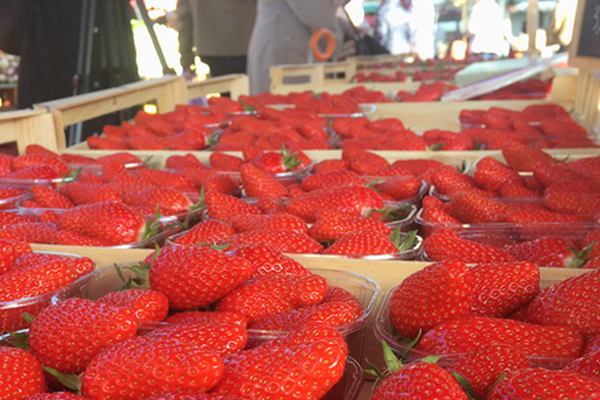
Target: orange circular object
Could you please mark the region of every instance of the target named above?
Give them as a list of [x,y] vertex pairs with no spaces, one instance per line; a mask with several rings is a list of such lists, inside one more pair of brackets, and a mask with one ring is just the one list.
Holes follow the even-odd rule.
[[[309,48],[312,48],[315,59],[322,61],[326,61],[331,58],[335,49],[336,45],[335,39],[333,35],[330,30],[323,28],[314,32],[309,42]],[[318,43],[323,36],[327,41],[327,46],[324,52],[321,52],[318,46]]]

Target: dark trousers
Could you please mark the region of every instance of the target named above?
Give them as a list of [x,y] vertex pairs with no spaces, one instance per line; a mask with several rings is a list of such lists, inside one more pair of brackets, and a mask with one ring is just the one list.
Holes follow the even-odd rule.
[[211,77],[215,77],[229,74],[242,73],[246,73],[246,56],[200,56],[202,61],[210,67],[210,73]]

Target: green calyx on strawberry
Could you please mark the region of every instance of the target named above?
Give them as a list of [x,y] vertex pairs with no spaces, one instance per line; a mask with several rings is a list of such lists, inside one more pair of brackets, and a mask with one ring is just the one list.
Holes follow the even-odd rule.
[[[386,365],[386,373],[381,372],[376,365],[372,363],[367,359],[365,360],[371,369],[364,371],[365,373],[376,376],[382,379],[384,379],[390,375],[397,371],[403,367],[403,365],[401,361],[394,353],[387,342],[383,339],[382,344],[384,360]],[[441,358],[438,356],[428,356],[422,360],[424,362],[435,363]]]
[[414,205],[409,204],[408,205],[404,205],[395,208],[387,206],[382,208],[369,210],[366,216],[367,218],[374,217],[374,212],[380,215],[375,215],[375,217],[379,219],[384,222],[389,222],[401,220],[405,219],[409,215],[411,211],[414,207]]
[[298,156],[298,151],[291,154],[285,145],[282,145],[281,149],[281,153],[283,160],[283,164],[286,170],[294,170],[301,166],[302,160]]

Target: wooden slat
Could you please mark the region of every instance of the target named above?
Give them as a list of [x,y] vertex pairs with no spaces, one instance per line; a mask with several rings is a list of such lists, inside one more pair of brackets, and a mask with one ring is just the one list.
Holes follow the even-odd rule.
[[187,83],[187,96],[188,100],[196,99],[211,94],[220,93],[218,94],[229,93],[231,98],[237,100],[240,95],[249,95],[249,79],[247,75],[243,74],[232,74],[228,75],[212,78],[201,81],[193,81]]
[[58,151],[65,148],[65,139],[64,134],[58,134],[54,126],[53,116],[44,110],[33,110],[29,109],[4,112],[0,113],[0,143],[17,142],[18,149],[20,154],[24,153],[25,148],[30,144],[39,144],[53,151]]

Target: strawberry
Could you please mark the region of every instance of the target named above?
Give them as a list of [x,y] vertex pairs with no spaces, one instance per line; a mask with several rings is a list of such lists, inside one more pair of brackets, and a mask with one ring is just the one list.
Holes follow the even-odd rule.
[[391,374],[383,379],[381,383],[374,389],[371,398],[373,400],[381,400],[401,398],[408,398],[418,400],[430,398],[433,393],[440,398],[448,399],[467,400],[467,396],[453,376],[442,368],[434,363],[425,361],[413,363],[403,366],[397,361],[392,369],[390,369]]
[[38,185],[34,185],[31,189],[33,195],[35,200],[40,206],[48,208],[65,209],[74,207],[75,205],[68,197],[60,193],[53,189],[44,186]]
[[518,184],[511,183],[507,183],[500,188],[500,197],[505,198],[524,198],[541,199],[541,196],[535,192],[529,189],[522,185]]
[[509,398],[516,398],[525,400],[561,398],[570,399],[590,399],[600,391],[600,383],[590,378],[567,371],[558,371],[541,368],[527,368],[510,373],[497,384],[489,394],[488,400],[497,400]]
[[474,176],[475,181],[481,188],[492,191],[499,191],[505,184],[511,184],[524,185],[523,181],[518,172],[504,166],[498,167],[483,167],[479,165],[475,171]]
[[427,195],[422,200],[422,209],[437,209],[447,214],[452,214],[452,209],[450,205],[433,196]]
[[551,164],[539,163],[533,167],[533,175],[537,181],[541,183],[545,188],[555,183],[573,181],[581,179],[581,176],[566,168],[564,164]]
[[23,399],[46,392],[46,384],[42,367],[33,355],[22,349],[5,346],[0,347],[0,348],[0,398],[7,399]]
[[549,190],[553,187],[551,186],[544,192],[544,204],[552,211],[558,213],[574,215],[584,220],[592,221],[597,214],[600,213],[600,193],[561,192]]
[[453,231],[448,229],[438,229],[432,234],[426,238],[423,244],[423,248],[425,253],[428,258],[434,261],[451,260],[459,259],[465,262],[472,263],[487,263],[510,262],[518,261],[517,258],[501,249],[488,245],[465,239],[460,236]]
[[212,324],[219,325],[223,324],[228,325],[235,325],[243,327],[247,327],[247,319],[241,314],[236,312],[196,311],[189,311],[185,312],[180,312],[174,314],[165,320],[166,323],[184,325],[207,324]]
[[380,255],[396,254],[413,248],[414,236],[407,235],[402,242],[397,230],[389,234],[385,234],[378,231],[366,229],[356,231],[347,233],[341,236],[329,247],[322,254],[333,254],[351,256]]
[[[210,176],[208,176],[202,186],[205,192],[214,191],[219,192],[225,194],[234,195],[238,194],[240,187],[239,183],[237,179],[231,176],[219,173],[215,173]],[[213,170],[208,172],[214,172]]]
[[234,247],[230,252],[230,254],[247,259],[251,262],[254,272],[250,275],[249,279],[255,278],[261,276],[271,274],[296,275],[308,275],[310,272],[299,263],[291,258],[284,255],[271,246],[263,243],[248,243]]
[[145,335],[147,337],[161,339],[176,339],[187,343],[196,345],[200,348],[207,350],[222,357],[242,351],[246,345],[248,338],[248,334],[245,327],[239,325],[220,323],[206,323],[204,324],[196,324],[174,325],[161,327],[152,331]]
[[323,252],[323,246],[311,238],[306,234],[287,229],[273,229],[269,230],[255,230],[239,233],[231,236],[222,242],[222,244],[228,244],[239,245],[249,243],[264,243],[269,245],[281,252],[286,253],[293,253],[297,254],[306,253],[319,253]]
[[476,192],[463,192],[452,196],[451,201],[451,205],[454,215],[460,220],[466,223],[481,223],[502,222],[506,220],[510,207],[504,203],[486,198],[480,195]]
[[251,161],[251,164],[257,168],[271,174],[276,174],[291,171],[309,166],[313,162],[301,151],[295,152],[291,154],[285,146],[282,146],[281,152],[272,152],[268,151],[263,153]]
[[55,392],[51,393],[46,393],[34,395],[30,396],[25,399],[29,400],[85,400],[85,398],[81,396],[67,392]]
[[[155,394],[180,390],[191,391],[208,391],[221,379],[223,372],[223,360],[217,355],[183,339],[155,338],[139,336],[115,345],[95,358],[86,369],[83,375],[81,390],[83,396],[90,399],[102,399],[114,397],[113,393],[118,393],[118,400],[145,398]],[[161,371],[168,367],[170,373],[164,374],[154,371]],[[105,382],[114,379],[114,383],[108,387]]]
[[119,175],[127,172],[126,168],[124,163],[118,160],[114,159],[115,160],[108,160],[102,164],[101,177],[105,182],[109,182]]
[[384,158],[374,153],[368,151],[357,149],[346,149],[342,151],[342,159],[349,161],[351,166],[354,161],[362,161],[366,163],[371,166],[373,171],[386,168],[390,166],[390,163]]
[[31,352],[44,366],[53,368],[63,373],[78,373],[83,372],[93,358],[98,354],[119,342],[134,336],[137,330],[138,323],[131,309],[122,309],[84,299],[72,298],[61,302],[49,307],[35,317],[29,331],[29,348]]
[[590,253],[588,255],[589,258],[594,258],[600,255],[600,229],[595,229],[587,233],[583,241],[583,248],[586,248],[593,244],[591,247]]
[[286,204],[286,211],[301,218],[310,223],[315,221],[315,214],[322,209],[330,209],[357,214],[368,215],[371,211],[384,208],[384,204],[377,192],[371,188],[359,186],[341,186],[311,192],[293,199]]
[[400,201],[412,199],[418,196],[423,188],[424,184],[419,178],[411,177],[393,177],[384,180],[378,187],[379,191],[392,197],[395,201]]
[[462,174],[453,167],[448,165],[446,165],[435,170],[432,176],[432,183],[440,194],[452,194],[471,189],[477,188],[474,178],[468,175]]
[[78,205],[105,202],[120,202],[121,200],[119,193],[110,187],[104,184],[98,184],[78,182],[72,182],[60,186],[59,190],[61,194],[68,197],[74,204]]
[[205,200],[208,216],[213,219],[229,222],[237,215],[252,214],[261,214],[262,212],[255,206],[233,196],[217,192],[212,191],[205,193]]
[[338,239],[346,234],[363,230],[375,231],[387,236],[390,234],[390,229],[381,221],[368,218],[358,215],[351,215],[343,219],[338,219],[328,218],[320,219],[310,227],[308,232],[309,236],[319,242],[325,242]]
[[161,210],[164,215],[174,215],[184,213],[196,209],[189,197],[185,194],[178,190],[166,187],[149,187],[135,191],[131,191],[123,197],[123,203],[136,207],[141,206],[150,206],[155,209],[157,205],[160,205]]
[[81,246],[103,247],[107,247],[114,246],[114,243],[104,240],[92,237],[76,232],[68,231],[64,230],[60,230],[54,234],[54,244],[58,245]]
[[413,175],[418,176],[430,170],[435,169],[444,165],[444,164],[439,161],[430,159],[411,159],[409,160],[398,160],[393,162],[391,167],[397,167],[402,168],[408,171]]
[[577,374],[586,376],[595,379],[596,381],[600,381],[600,350],[595,350],[585,354],[581,357],[571,362],[565,366],[563,370],[572,372]]
[[346,160],[341,160],[333,159],[331,160],[324,160],[314,165],[312,169],[312,174],[317,174],[331,172],[339,170],[347,170],[349,167],[349,162]]
[[16,223],[6,228],[12,232],[24,238],[28,243],[47,244],[55,244],[56,238],[58,231],[56,225],[52,223],[32,222],[25,222],[23,223]]
[[484,399],[499,379],[501,379],[505,374],[531,367],[529,359],[522,353],[514,349],[510,346],[492,344],[474,349],[461,358],[452,363],[446,370],[454,375],[457,374],[463,379],[467,381],[477,398]]
[[203,170],[207,168],[199,159],[192,154],[187,154],[182,156],[180,155],[172,155],[167,158],[166,163],[166,167],[173,170],[196,169],[201,169]]
[[109,202],[105,202],[75,207],[66,211],[60,215],[59,224],[60,228],[64,230],[71,230],[89,236],[104,240],[110,243],[117,244],[133,243],[139,241],[155,236],[161,228],[156,221],[151,223],[133,208],[123,203]]
[[[398,333],[407,338],[416,338],[420,331],[424,332],[447,320],[470,315],[473,304],[472,283],[473,279],[472,272],[462,261],[445,261],[431,265],[405,279],[393,292],[390,299],[389,313],[392,324]],[[433,286],[439,289],[425,294],[424,290]]]
[[254,198],[277,198],[286,197],[288,193],[287,189],[278,181],[268,173],[258,168],[251,164],[245,164],[240,168],[241,180],[246,196]]
[[55,172],[58,177],[63,177],[67,175],[71,172],[66,162],[65,162],[56,155],[34,153],[32,154],[26,154],[15,158],[12,163],[12,168],[17,171],[23,169],[42,165],[49,166]]
[[306,223],[301,219],[295,216],[287,214],[255,215],[256,214],[245,214],[236,216],[232,220],[232,227],[239,233],[254,230],[291,230],[300,233],[307,233]]
[[347,326],[362,316],[364,311],[363,307],[356,297],[344,289],[337,287],[331,287],[329,292],[321,304],[285,311],[280,313],[270,314],[262,318],[257,319],[250,327],[250,329],[278,331],[288,331],[302,327],[318,324],[338,328]]
[[[541,326],[505,319],[481,317],[466,317],[440,323],[423,335],[415,349],[432,354],[461,354],[471,351],[474,347],[495,344],[504,344],[512,347],[528,356],[558,358],[575,358],[580,354],[583,343],[582,335],[574,329],[564,326]],[[514,338],[519,338],[518,342]]]
[[211,168],[216,170],[225,171],[235,172],[239,171],[244,162],[239,157],[233,156],[218,151],[211,153],[209,159]]
[[595,310],[597,309],[600,277],[600,270],[595,269],[587,273],[558,282],[542,290],[528,308],[528,320],[533,323],[544,325],[561,325],[578,329],[583,335],[591,335],[600,332],[600,320]]
[[10,225],[20,223],[31,222],[35,222],[38,220],[34,216],[26,215],[22,215],[12,212],[0,211],[0,228],[4,228]]
[[172,247],[161,249],[150,262],[149,283],[152,288],[165,294],[169,300],[170,308],[178,310],[188,310],[208,305],[221,298],[249,277],[253,270],[250,262],[240,257],[230,256],[207,247]]
[[315,305],[321,303],[329,291],[329,286],[326,279],[315,274],[301,275],[302,276],[292,275],[269,274],[248,280],[223,297],[217,305],[216,311],[229,311],[238,312],[246,317],[250,325],[258,318],[271,314],[289,310],[300,307]]
[[139,322],[161,322],[166,318],[169,307],[168,298],[162,293],[155,290],[147,289],[130,289],[115,292],[111,292],[99,298],[96,302],[106,304],[118,308],[127,308],[132,310],[136,318]]
[[540,275],[538,267],[534,264],[526,262],[479,264],[472,268],[474,283],[473,287],[474,299],[473,311],[477,315],[500,318],[505,317],[518,308],[531,302],[538,294],[540,290]]
[[535,166],[540,163],[550,166],[554,164],[553,157],[539,149],[536,149],[515,141],[508,141],[502,148],[502,153],[508,165],[513,169],[520,172],[523,171],[532,172]]
[[589,251],[579,253],[572,242],[561,237],[555,236],[544,236],[534,240],[527,241],[504,248],[507,253],[511,254],[520,260],[533,262],[541,266],[549,267],[568,268],[581,268],[588,258]]
[[[284,398],[289,396],[288,382],[310,382],[309,386],[294,384],[294,396],[298,398],[320,398],[342,378],[348,352],[347,346],[340,334],[332,328],[320,326],[313,326],[292,331],[286,335],[252,349],[230,356],[226,361],[223,377],[211,392],[216,395],[234,397],[265,398],[263,397]],[[303,367],[311,364],[310,368]]]
[[322,173],[306,177],[302,182],[302,189],[307,192],[314,191],[318,189],[332,188],[338,186],[361,186],[364,184],[364,180],[355,172],[346,170],[339,170],[326,173]]
[[13,266],[17,257],[17,251],[15,248],[14,242],[2,239],[0,239],[0,275],[4,274],[10,270]]
[[62,177],[53,169],[47,165],[38,165],[34,166],[20,169],[12,172],[6,176],[12,179],[27,180],[52,180],[57,179]]
[[206,243],[215,244],[223,240],[236,233],[234,228],[228,223],[216,220],[209,220],[205,221],[202,221],[187,231],[173,239],[174,244],[192,246],[201,243]]
[[156,170],[147,168],[138,171],[137,176],[150,182],[156,186],[168,187],[178,189],[186,189],[194,187],[194,182],[190,179],[182,174],[168,171]]

